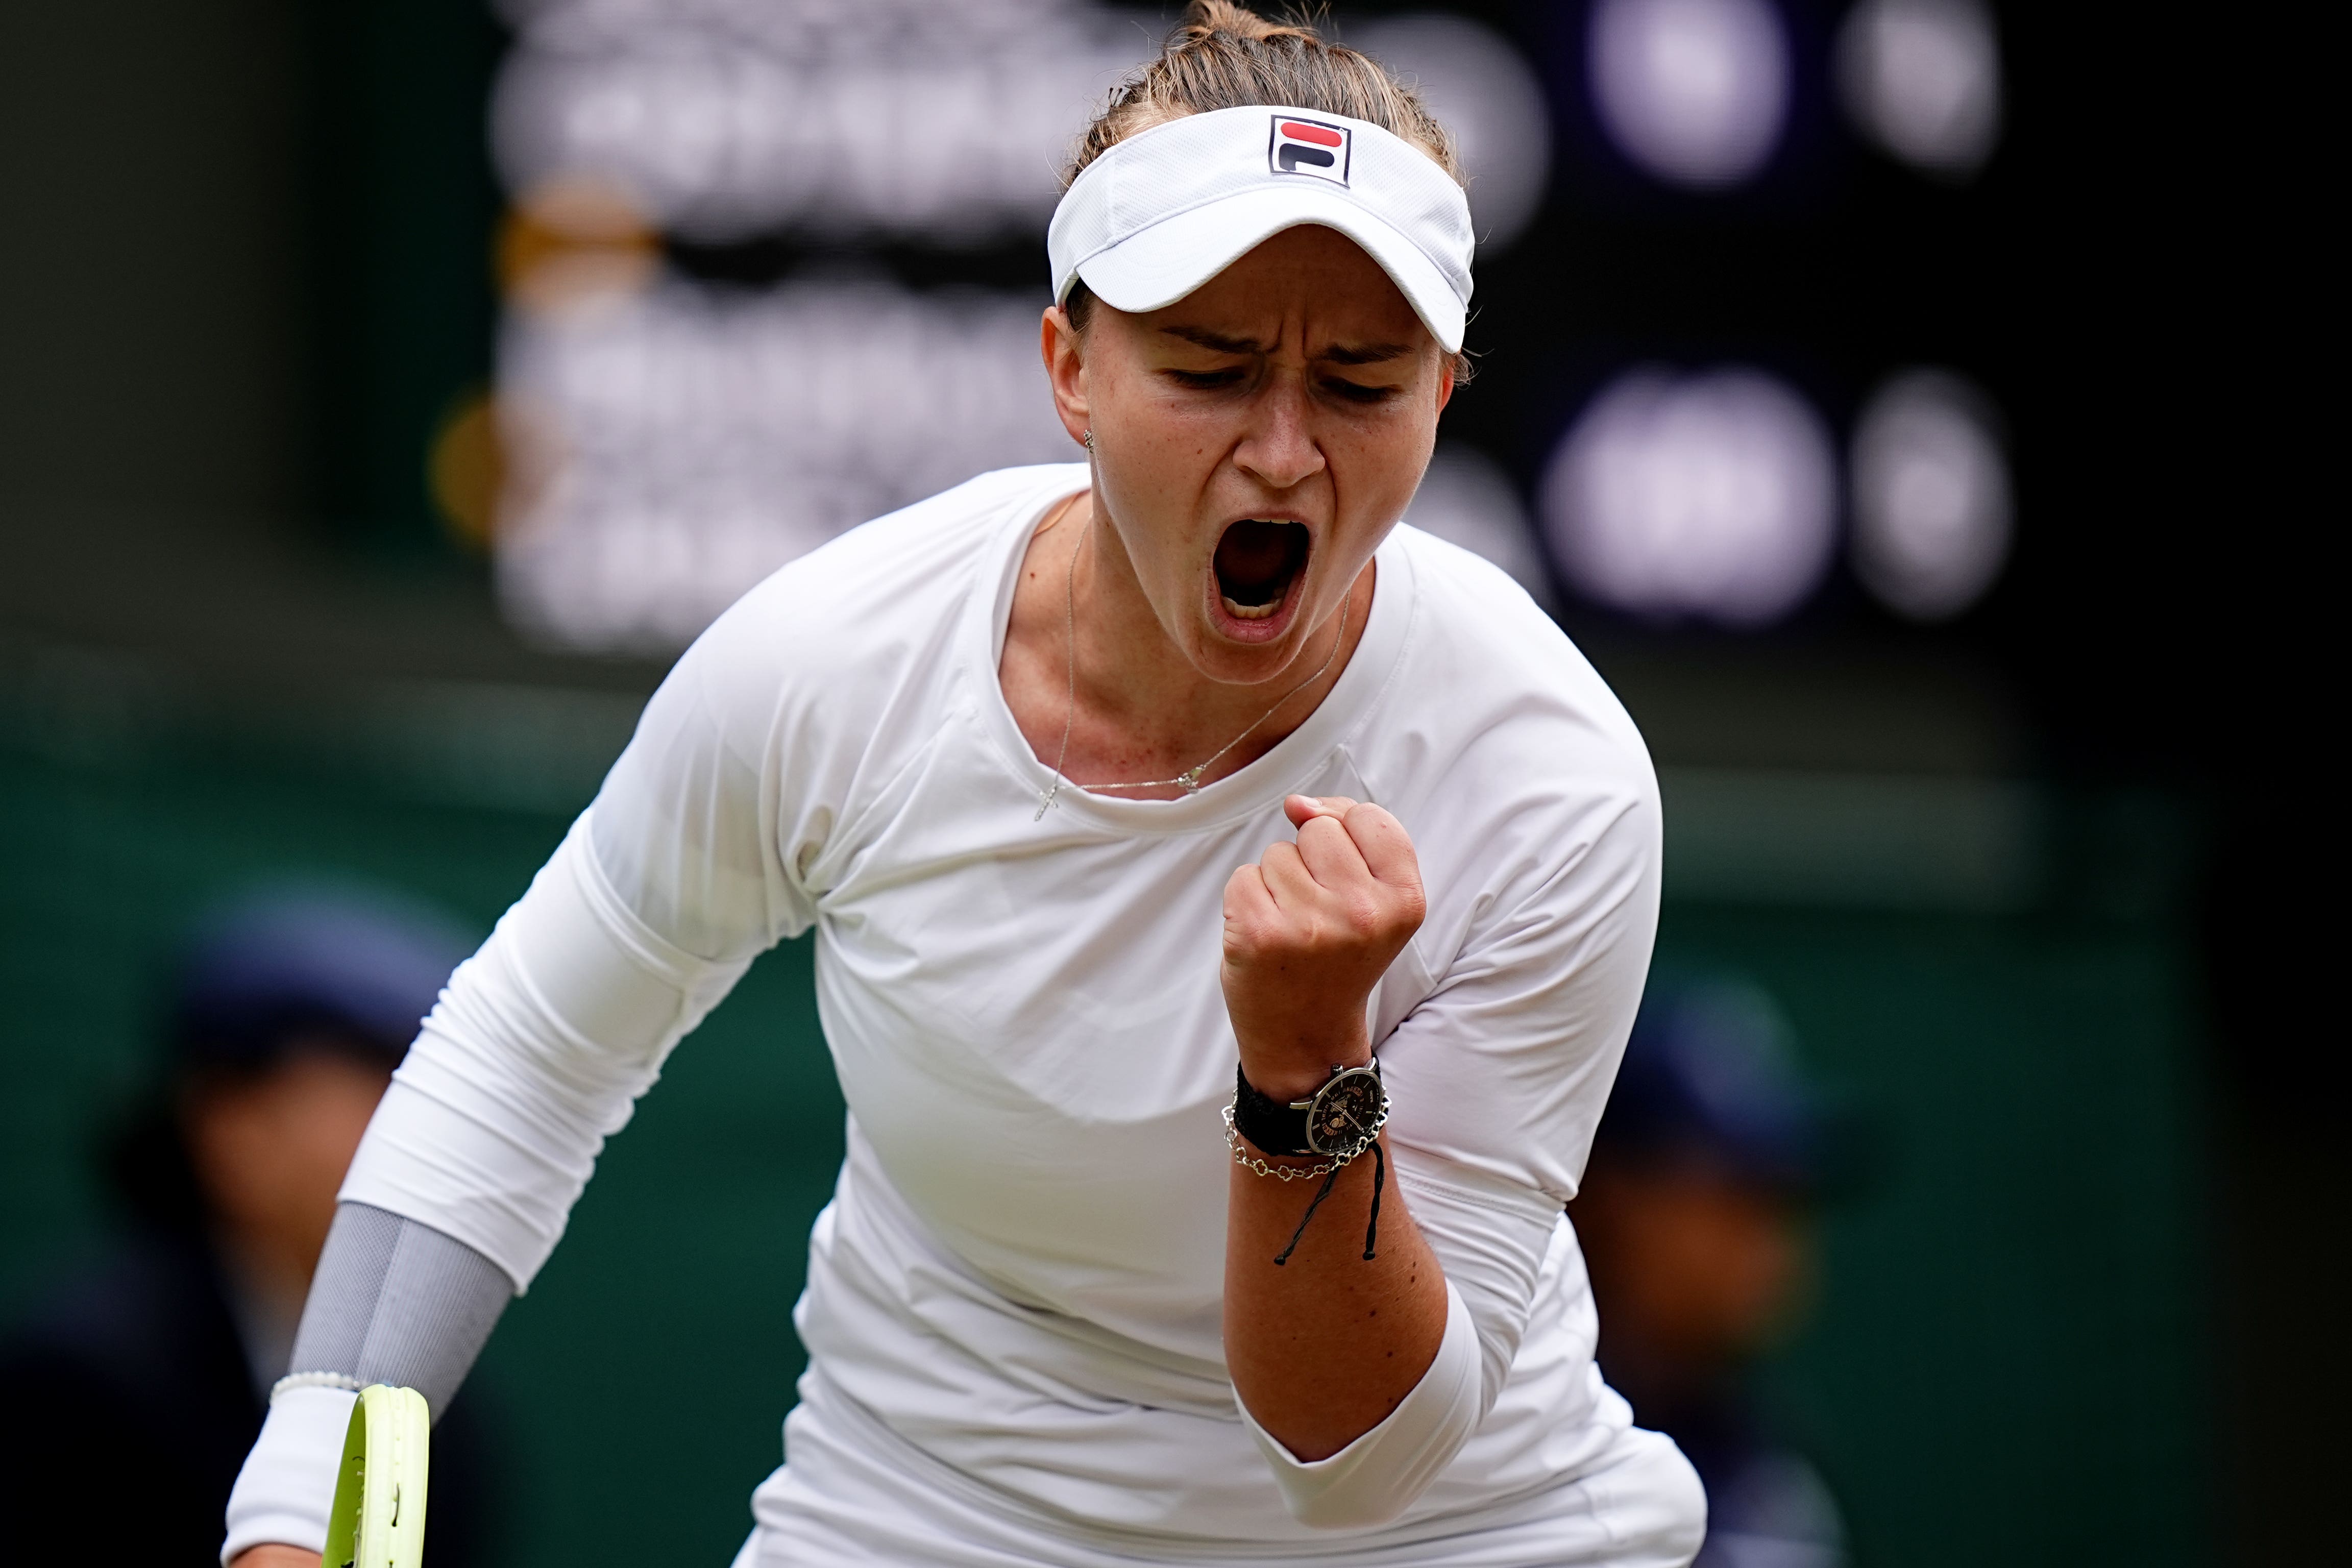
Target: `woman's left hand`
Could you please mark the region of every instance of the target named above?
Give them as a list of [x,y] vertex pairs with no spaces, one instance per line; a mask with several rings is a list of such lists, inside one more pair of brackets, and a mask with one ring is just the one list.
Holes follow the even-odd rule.
[[1383,808],[1346,798],[1290,795],[1285,812],[1297,828],[1297,843],[1276,842],[1255,864],[1235,870],[1223,896],[1223,988],[1247,1078],[1262,1092],[1282,1100],[1304,1099],[1327,1080],[1333,1065],[1360,1066],[1370,1057],[1365,1006],[1374,986],[1423,921],[1425,903],[1413,847],[1402,826]]

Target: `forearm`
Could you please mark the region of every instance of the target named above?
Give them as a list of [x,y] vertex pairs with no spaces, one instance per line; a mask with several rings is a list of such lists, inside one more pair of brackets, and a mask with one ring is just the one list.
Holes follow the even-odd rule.
[[415,1388],[425,1396],[436,1420],[443,1414],[514,1294],[514,1283],[488,1258],[432,1227],[366,1205],[341,1204],[302,1317],[289,1367],[291,1373],[341,1374],[360,1385],[376,1383]]
[[[1383,1421],[1427,1374],[1444,1337],[1448,1309],[1444,1278],[1393,1181],[1383,1183],[1374,1257],[1364,1258],[1377,1173],[1370,1152],[1343,1169],[1301,1235],[1299,1226],[1322,1180],[1285,1181],[1235,1165],[1230,1179],[1223,1322],[1227,1363],[1236,1393],[1255,1420],[1300,1460],[1316,1461],[1335,1454]],[[1266,1160],[1268,1165],[1312,1166],[1312,1160]],[[1298,1242],[1283,1264],[1276,1263],[1296,1234]]]
[[303,1382],[274,1394],[265,1426],[235,1485],[226,1510],[225,1555],[242,1568],[256,1568],[260,1560],[238,1555],[264,1546],[316,1551],[324,1542],[342,1432],[355,1388],[376,1382],[417,1389],[438,1419],[514,1293],[512,1281],[497,1266],[464,1244],[415,1221],[350,1202],[340,1207],[306,1305],[290,1366]]
[[[1236,1142],[1262,1169],[1237,1163],[1230,1177],[1223,1324],[1229,1372],[1244,1409],[1294,1458],[1312,1463],[1340,1452],[1393,1413],[1433,1365],[1444,1337],[1448,1307],[1444,1279],[1401,1197],[1384,1183],[1383,1150],[1366,1146],[1326,1182],[1262,1173],[1265,1165],[1302,1173],[1319,1162],[1290,1156],[1316,1142],[1264,1106],[1293,1108],[1319,1092],[1336,1068],[1362,1068],[1373,1056],[1365,1019],[1367,996],[1420,923],[1425,907],[1409,837],[1390,814],[1348,799],[1291,796],[1284,804],[1297,842],[1270,844],[1258,865],[1239,868],[1226,885],[1222,982],[1239,1050],[1244,1099],[1235,1100],[1235,1139],[1282,1137],[1281,1151]],[[1375,1131],[1379,1121],[1367,1120],[1354,1137]],[[1370,1237],[1377,1202],[1381,1235]]]
[[[1426,907],[1409,837],[1387,811],[1343,799],[1290,796],[1284,804],[1298,839],[1269,846],[1258,865],[1240,868],[1226,885],[1222,981],[1241,1059],[1233,1125],[1242,1160],[1230,1176],[1223,1326],[1229,1376],[1288,1511],[1304,1524],[1360,1528],[1397,1518],[1458,1453],[1489,1405],[1477,1330],[1387,1171],[1382,1088],[1369,1065],[1368,999],[1420,924]],[[1263,1149],[1310,1150],[1349,1127],[1349,1163],[1324,1178],[1302,1174],[1319,1161],[1272,1158]],[[1288,1182],[1266,1170],[1275,1165],[1303,1173]]]

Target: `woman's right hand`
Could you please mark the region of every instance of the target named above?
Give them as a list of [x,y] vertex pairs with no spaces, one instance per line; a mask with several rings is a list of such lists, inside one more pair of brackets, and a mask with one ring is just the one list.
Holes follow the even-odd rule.
[[322,1561],[320,1553],[283,1544],[261,1544],[247,1549],[234,1559],[228,1568],[321,1568]]
[[1288,1102],[1310,1097],[1328,1080],[1334,1066],[1360,1067],[1371,1058],[1366,1001],[1424,919],[1426,903],[1412,843],[1402,824],[1382,807],[1345,798],[1290,795],[1283,810],[1297,829],[1296,841],[1270,844],[1258,863],[1236,869],[1224,889],[1221,981],[1244,1075],[1259,1091]]

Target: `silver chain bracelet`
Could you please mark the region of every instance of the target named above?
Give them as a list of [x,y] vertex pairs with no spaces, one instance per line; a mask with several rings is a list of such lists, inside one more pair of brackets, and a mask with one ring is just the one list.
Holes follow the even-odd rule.
[[1374,1259],[1385,1166],[1378,1138],[1388,1116],[1385,1101],[1380,1112],[1355,1144],[1334,1152],[1328,1160],[1305,1168],[1274,1165],[1249,1149],[1235,1126],[1236,1103],[1230,1103],[1223,1110],[1227,1141],[1237,1164],[1255,1174],[1276,1177],[1286,1183],[1322,1177],[1323,1184],[1307,1206],[1288,1244],[1273,1261],[1277,1268],[1285,1265],[1297,1247],[1308,1224],[1331,1190],[1339,1171],[1369,1150],[1374,1154],[1375,1172],[1362,1259]]
[[1237,1164],[1253,1173],[1289,1182],[1318,1178],[1336,1173],[1372,1147],[1388,1117],[1385,1106],[1367,1133],[1351,1147],[1334,1155],[1330,1160],[1303,1168],[1272,1164],[1247,1145],[1235,1128],[1236,1106],[1230,1101],[1222,1111],[1227,1143]]

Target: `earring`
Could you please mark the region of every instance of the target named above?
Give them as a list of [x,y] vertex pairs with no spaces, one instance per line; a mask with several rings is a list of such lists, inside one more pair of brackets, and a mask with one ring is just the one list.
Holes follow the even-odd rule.
[[1090,427],[1082,434],[1081,439],[1083,445],[1091,454],[1095,448],[1095,444],[1092,431]]

